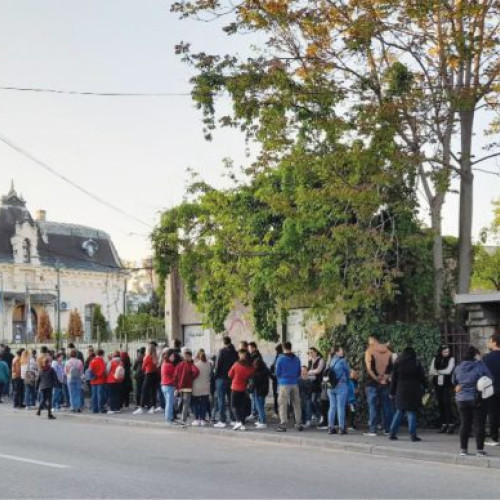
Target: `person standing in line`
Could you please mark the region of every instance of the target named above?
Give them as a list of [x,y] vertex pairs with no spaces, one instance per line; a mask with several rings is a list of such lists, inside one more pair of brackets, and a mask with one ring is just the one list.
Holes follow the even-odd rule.
[[135,397],[136,409],[140,408],[141,402],[141,397],[142,389],[144,381],[144,373],[142,367],[143,362],[145,355],[145,348],[141,346],[137,351],[135,360],[132,369],[135,382]]
[[167,425],[173,425],[176,423],[174,417],[175,384],[175,370],[179,360],[179,356],[174,349],[164,349],[162,353],[161,376],[161,385],[165,400],[165,421]]
[[0,354],[0,403],[3,403],[2,397],[3,399],[5,385],[9,383],[10,378],[10,374],[9,369],[7,364],[4,360],[4,351],[1,351]]
[[396,412],[391,425],[389,439],[394,440],[398,440],[397,436],[404,412],[407,414],[409,431],[412,442],[418,442],[422,440],[417,436],[417,412],[420,408],[422,404],[422,399],[427,383],[424,370],[419,360],[417,359],[415,350],[408,346],[398,358],[395,364],[391,384],[390,394],[395,401]]
[[56,373],[51,366],[51,358],[47,356],[42,360],[42,368],[39,373],[38,383],[37,381],[38,389],[41,394],[41,401],[37,413],[39,417],[43,409],[48,409],[48,419],[53,419],[57,418],[52,413],[52,395],[53,389],[59,384]]
[[484,363],[492,374],[494,393],[487,401],[488,413],[488,418],[489,422],[491,439],[485,441],[485,444],[489,446],[499,446],[500,404],[500,333],[495,333],[490,338],[490,353],[486,354],[483,358]]
[[259,430],[267,428],[267,421],[265,407],[265,400],[269,392],[269,383],[270,371],[261,357],[257,357],[253,363],[254,373],[252,377],[253,392],[255,396],[255,402],[258,415],[258,421],[255,425],[256,429]]
[[200,349],[197,354],[194,365],[199,371],[199,375],[194,379],[192,391],[193,403],[193,407],[195,419],[192,424],[194,426],[205,426],[206,422],[205,421],[209,407],[210,383],[212,367],[210,361],[208,361],[204,350]]
[[276,374],[276,364],[279,356],[283,354],[283,347],[281,343],[280,343],[275,346],[275,357],[273,362],[270,367],[272,386],[273,398],[274,418],[279,419],[278,393],[278,384]]
[[226,403],[226,398],[228,402],[227,406],[231,420],[235,420],[232,409],[230,382],[228,374],[230,369],[238,359],[238,354],[234,346],[231,341],[230,337],[226,336],[222,338],[224,347],[219,351],[215,371],[215,378],[216,394],[218,402],[219,416],[219,421],[213,426],[216,428],[225,428],[227,424]]
[[83,371],[83,362],[77,358],[77,351],[73,348],[70,352],[70,357],[65,366],[65,371],[70,401],[71,412],[82,412],[83,402],[81,398],[81,394]]
[[438,432],[452,434],[454,433],[455,427],[453,420],[453,413],[452,374],[455,367],[455,359],[451,355],[451,348],[447,345],[442,345],[439,349],[438,353],[432,361],[429,374],[431,376],[438,404],[441,426]]
[[330,404],[328,418],[328,434],[336,434],[335,423],[335,418],[338,418],[340,434],[346,434],[345,417],[348,394],[348,384],[350,373],[350,367],[344,357],[344,351],[342,347],[338,346],[333,349],[333,355],[328,366],[329,372],[328,378],[330,385],[328,392]]
[[144,380],[142,388],[140,407],[133,412],[134,415],[144,414],[145,409],[149,408],[149,414],[153,414],[155,412],[156,404],[156,390],[157,374],[158,358],[155,344],[149,343],[142,364],[142,370],[144,373]]
[[21,378],[24,384],[25,401],[26,410],[34,409],[36,405],[36,393],[37,395],[36,387],[38,376],[39,376],[40,366],[37,362],[36,357],[36,351],[32,351],[28,349],[23,352],[20,360],[21,366]]
[[477,455],[482,456],[487,455],[484,450],[485,432],[485,428],[487,412],[487,404],[478,391],[477,384],[480,378],[484,376],[488,377],[492,380],[492,374],[480,357],[479,351],[473,346],[469,346],[465,354],[464,359],[457,367],[453,373],[452,378],[452,382],[455,386],[456,400],[460,416],[461,423],[460,432],[460,456],[466,456],[468,453],[468,440],[474,423],[474,433],[476,441]]
[[97,356],[93,358],[90,362],[88,369],[91,373],[90,383],[91,389],[91,396],[92,410],[94,414],[107,412],[105,408],[107,399],[106,390],[107,375],[106,372],[106,363],[104,359],[104,349],[97,349]]
[[321,419],[321,402],[322,380],[325,367],[325,362],[318,350],[312,346],[309,350],[308,375],[312,383],[312,392],[311,396],[312,414],[313,419],[319,422]]
[[126,351],[121,351],[120,356],[125,372],[125,376],[121,388],[121,397],[120,406],[128,409],[130,405],[130,395],[133,391],[133,387],[131,369],[131,361],[129,356]]
[[314,382],[309,375],[309,371],[307,366],[303,366],[301,372],[301,377],[298,382],[299,388],[299,393],[301,402],[302,420],[306,429],[311,427],[312,411],[312,396],[314,388]]
[[249,380],[253,375],[255,370],[249,360],[248,352],[243,348],[238,351],[238,361],[230,368],[228,375],[232,381],[231,386],[232,396],[232,400],[236,414],[237,420],[232,429],[244,431],[246,430],[245,423],[247,414],[248,400],[247,388]]
[[13,408],[24,408],[24,385],[23,381],[21,377],[21,357],[25,349],[21,348],[16,351],[16,355],[13,360],[12,365],[12,374],[13,396]]
[[[262,359],[262,355],[259,350],[256,342],[252,341],[248,343],[249,362],[253,365],[256,359]],[[258,413],[256,403],[256,396],[254,391],[249,392],[251,404],[250,414],[247,418],[248,421],[252,421],[258,418]]]
[[[3,359],[6,363],[9,369],[9,373],[11,374],[12,370],[12,364],[14,356],[11,352],[10,347],[7,345],[2,344],[0,348],[0,351],[2,351],[3,357]],[[9,397],[11,393],[11,378],[9,378],[9,380],[5,387],[4,386],[4,391],[3,395],[7,397]]]
[[192,399],[193,383],[200,373],[198,369],[194,364],[191,350],[186,348],[184,351],[184,360],[177,365],[174,376],[176,389],[182,400],[182,414],[181,419],[184,426],[187,422],[188,413],[190,408]]
[[304,429],[301,418],[301,407],[298,383],[301,373],[301,365],[300,360],[292,351],[292,344],[288,341],[283,344],[284,354],[279,357],[276,366],[276,375],[278,380],[279,392],[279,408],[280,424],[275,431],[280,432],[286,432],[288,417],[287,413],[288,407],[288,403],[290,400],[294,411],[296,429],[300,431]]
[[392,413],[389,388],[389,383],[393,368],[391,351],[384,344],[380,343],[378,338],[372,335],[369,339],[369,345],[364,358],[366,373],[366,394],[369,410],[369,432],[365,433],[365,436],[372,437],[376,437],[379,417],[379,409],[381,406],[383,413],[384,434],[389,435],[392,421]]
[[62,386],[64,382],[64,368],[62,363],[63,357],[62,353],[58,352],[55,356],[53,360],[51,365],[53,369],[56,374],[58,383],[54,386],[52,396],[52,408],[53,412],[57,412],[61,410],[62,402]]
[[110,408],[107,414],[113,415],[121,412],[121,404],[122,384],[125,376],[125,372],[119,351],[114,351],[111,360],[107,363],[106,374],[107,374],[106,381],[109,399]]
[[351,370],[350,377],[348,384],[348,396],[346,416],[349,418],[349,430],[353,431],[357,430],[357,425],[356,421],[358,412],[359,402],[358,400],[359,396],[359,389],[358,372],[356,368]]

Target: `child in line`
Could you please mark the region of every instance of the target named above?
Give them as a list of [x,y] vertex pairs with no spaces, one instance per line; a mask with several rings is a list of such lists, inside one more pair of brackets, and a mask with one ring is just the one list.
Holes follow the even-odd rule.
[[350,373],[350,378],[348,384],[348,391],[347,410],[346,427],[349,421],[349,430],[357,430],[357,426],[356,423],[358,410],[359,384],[359,377],[357,369],[353,369]]

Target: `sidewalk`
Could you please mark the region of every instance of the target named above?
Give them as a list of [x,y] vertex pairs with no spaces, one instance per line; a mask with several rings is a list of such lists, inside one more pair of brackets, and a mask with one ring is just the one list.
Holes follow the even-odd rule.
[[[439,434],[434,430],[422,430],[418,433],[423,442],[415,443],[410,442],[406,428],[402,427],[398,441],[391,441],[383,435],[374,438],[366,437],[359,431],[342,436],[338,435],[328,435],[326,431],[319,431],[313,428],[300,432],[290,427],[286,433],[276,433],[274,423],[266,430],[255,430],[253,424],[248,423],[246,432],[234,431],[229,427],[225,429],[215,429],[212,425],[204,427],[167,427],[164,422],[162,413],[137,415],[132,415],[132,409],[127,412],[110,416],[104,414],[98,415],[87,412],[79,414],[63,411],[57,413],[57,418],[90,423],[101,423],[131,427],[162,429],[168,432],[188,432],[192,434],[212,435],[229,439],[241,439],[247,441],[298,446],[317,447],[334,451],[344,451],[367,454],[377,456],[398,457],[408,459],[489,468],[500,469],[500,447],[485,447],[488,457],[477,457],[473,455],[465,457],[458,456],[459,444],[458,434],[451,435]],[[7,408],[10,411],[29,416],[35,413]],[[473,438],[469,442],[469,451],[475,454],[475,442]],[[1,409],[5,411],[7,405],[1,405]]]

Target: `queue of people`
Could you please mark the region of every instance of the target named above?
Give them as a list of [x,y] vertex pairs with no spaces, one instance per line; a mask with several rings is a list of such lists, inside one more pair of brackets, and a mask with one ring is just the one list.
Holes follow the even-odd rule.
[[[190,417],[192,426],[204,426],[211,422],[220,430],[231,424],[233,431],[246,431],[249,422],[255,422],[255,430],[267,429],[266,399],[272,389],[274,414],[279,421],[276,432],[287,432],[291,417],[298,432],[315,426],[331,435],[357,430],[360,404],[359,369],[351,366],[341,345],[332,348],[326,360],[316,348],[310,348],[308,364],[303,366],[290,341],[277,345],[273,363],[268,367],[254,342],[241,342],[237,350],[227,335],[217,356],[209,359],[202,348],[196,354],[176,341],[173,347],[160,349],[154,341],[139,350],[133,366],[127,353],[116,351],[106,356],[102,349],[90,349],[87,359],[71,344],[68,351],[52,352],[43,346],[38,353],[20,348],[11,359],[9,348],[0,349],[0,400],[12,379],[12,401],[15,408],[38,408],[38,415],[47,408],[49,419],[54,419],[54,413],[67,406],[73,412],[83,411],[85,388],[90,390],[90,410],[94,413],[118,414],[129,405],[135,379],[136,414],[163,412],[166,424],[186,426]],[[380,431],[391,440],[397,440],[403,417],[407,417],[410,440],[418,443],[417,418],[426,391],[431,387],[437,400],[440,422],[439,433],[453,434],[460,420],[460,455],[467,455],[469,437],[473,427],[478,455],[485,455],[484,445],[498,446],[500,415],[500,334],[494,334],[490,340],[490,352],[481,358],[476,348],[469,347],[461,363],[457,365],[448,345],[440,346],[427,374],[412,347],[406,347],[399,356],[374,336],[370,337],[364,357],[364,385],[368,414],[367,437],[376,437]],[[491,439],[485,440],[486,421],[489,420]]]

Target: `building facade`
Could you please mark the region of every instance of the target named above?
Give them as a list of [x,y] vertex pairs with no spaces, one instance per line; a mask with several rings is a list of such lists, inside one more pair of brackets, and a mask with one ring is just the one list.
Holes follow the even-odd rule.
[[95,307],[99,305],[111,329],[116,326],[118,316],[123,313],[126,275],[116,250],[108,234],[100,230],[78,225],[48,221],[44,210],[38,210],[34,218],[27,208],[25,200],[17,194],[12,184],[9,193],[1,198],[0,211],[0,339],[7,342],[28,342],[36,339],[40,313],[44,310],[48,313],[53,329],[65,333],[68,327],[70,311],[78,310],[84,324],[84,340],[91,340],[92,320]]

